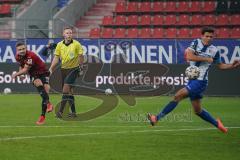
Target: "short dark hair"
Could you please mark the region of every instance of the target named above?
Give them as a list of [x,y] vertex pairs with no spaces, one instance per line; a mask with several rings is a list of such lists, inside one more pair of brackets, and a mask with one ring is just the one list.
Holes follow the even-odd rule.
[[64,27],[63,31],[67,30],[68,29],[73,30],[73,28],[71,27]]
[[207,32],[212,33],[214,33],[215,29],[214,31],[214,28],[210,27],[203,27],[201,31],[202,36],[203,35]]
[[15,46],[16,47],[23,46],[21,45],[26,45],[24,41],[18,41]]

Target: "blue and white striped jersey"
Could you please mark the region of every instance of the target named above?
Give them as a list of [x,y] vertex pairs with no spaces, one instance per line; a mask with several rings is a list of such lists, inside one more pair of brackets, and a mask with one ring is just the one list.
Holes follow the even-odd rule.
[[[219,52],[217,48],[213,45],[212,44],[208,45],[204,45],[201,40],[202,39],[194,39],[191,44],[188,48],[189,49],[193,51],[197,56],[206,57],[210,57],[214,59],[213,63],[216,63],[216,64],[221,63],[220,53]],[[193,65],[199,67],[200,71],[200,75],[198,79],[199,80],[208,80],[208,72],[212,64],[212,63],[204,62],[200,62],[190,61],[190,65]]]

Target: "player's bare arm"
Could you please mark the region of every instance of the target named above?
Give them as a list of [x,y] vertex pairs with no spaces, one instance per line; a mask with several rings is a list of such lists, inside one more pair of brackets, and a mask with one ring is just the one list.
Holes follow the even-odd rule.
[[224,69],[222,70],[227,69],[232,69],[237,67],[240,66],[240,61],[239,60],[235,60],[232,64],[226,64],[222,63],[218,64],[218,68],[220,69]]
[[[21,80],[25,79],[25,75],[18,76],[20,77],[20,81]],[[19,71],[23,69],[20,65],[19,67]]]
[[57,56],[55,55],[53,59],[52,63],[49,69],[49,71],[51,74],[56,67],[59,62],[59,56]]
[[208,57],[203,57],[195,55],[193,50],[189,49],[187,49],[186,52],[186,59],[189,61],[194,61],[198,62],[199,61],[212,63],[213,61],[213,59]]
[[80,66],[81,65],[83,65],[84,61],[84,56],[83,55],[79,55]]
[[20,70],[16,73],[15,72],[12,76],[12,78],[17,78],[15,77],[20,76],[26,74],[27,74],[30,68],[30,66],[26,64],[25,64],[23,68],[21,68],[19,67]]

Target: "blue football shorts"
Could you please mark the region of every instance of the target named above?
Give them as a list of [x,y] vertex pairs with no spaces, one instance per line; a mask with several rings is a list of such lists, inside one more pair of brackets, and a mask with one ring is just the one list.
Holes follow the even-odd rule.
[[191,101],[199,99],[202,99],[203,97],[203,93],[206,89],[208,84],[208,81],[206,80],[189,80],[188,85],[187,83],[186,88],[188,91],[188,95]]

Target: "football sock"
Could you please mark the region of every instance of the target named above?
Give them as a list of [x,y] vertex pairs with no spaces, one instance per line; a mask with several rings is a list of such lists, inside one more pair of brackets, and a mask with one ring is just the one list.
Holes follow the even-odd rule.
[[212,124],[216,127],[218,127],[218,123],[217,122],[206,110],[202,109],[202,111],[198,114],[196,114],[204,120]]
[[42,98],[43,101],[47,103],[49,102],[49,98],[48,94],[45,90],[43,86],[38,86],[37,89],[39,93]]
[[67,94],[63,94],[62,97],[61,103],[60,107],[59,112],[63,113],[65,107],[67,102],[69,99],[69,95]]
[[73,95],[69,95],[69,101],[71,108],[72,113],[76,113],[75,104],[75,100]]
[[40,115],[45,116],[47,108],[47,104],[49,103],[49,98],[48,94],[45,90],[43,86],[38,86],[37,89],[39,93],[42,98],[42,114]]
[[45,116],[47,108],[47,103],[44,101],[42,101],[42,114],[40,115]]
[[177,106],[178,102],[172,101],[168,103],[164,108],[157,116],[157,120],[159,120],[169,113]]

